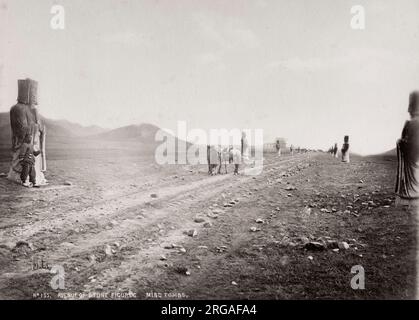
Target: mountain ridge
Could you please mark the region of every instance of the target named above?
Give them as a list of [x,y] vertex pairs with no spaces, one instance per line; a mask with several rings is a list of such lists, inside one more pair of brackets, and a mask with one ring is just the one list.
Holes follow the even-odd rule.
[[[76,142],[80,142],[80,140],[103,141],[109,141],[116,142],[120,141],[135,142],[152,145],[157,144],[154,137],[160,128],[154,124],[146,123],[134,124],[113,129],[107,129],[97,126],[83,126],[77,123],[71,122],[67,120],[60,120],[50,119],[42,116],[42,120],[45,124],[47,129],[47,140],[57,142],[63,142],[68,143],[73,141]],[[8,112],[0,113],[0,144],[9,144],[11,140],[10,118]]]

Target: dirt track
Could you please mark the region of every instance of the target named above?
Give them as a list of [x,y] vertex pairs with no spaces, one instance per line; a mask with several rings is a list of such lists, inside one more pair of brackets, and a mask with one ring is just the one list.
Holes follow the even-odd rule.
[[[160,167],[152,164],[152,159],[128,157],[113,161],[93,159],[51,161],[48,178],[51,182],[49,187],[27,190],[0,178],[0,270],[0,298],[57,298],[59,293],[95,294],[132,293],[137,299],[175,297],[194,299],[208,298],[408,298],[413,296],[414,259],[411,253],[414,246],[414,234],[409,215],[400,209],[395,209],[393,196],[394,162],[376,158],[357,158],[348,166],[324,154],[303,154],[279,159],[270,154],[266,159],[263,173],[255,177],[226,175],[207,177],[206,167],[182,166]],[[49,265],[62,265],[65,271],[65,290],[52,290],[50,286],[51,275],[47,269],[33,270],[34,263],[42,260]],[[303,248],[305,243],[325,238],[329,240],[346,241],[351,247],[347,250],[326,250],[311,252]],[[366,269],[366,290],[354,290],[350,288],[351,266],[360,264]],[[0,163],[0,172],[6,172],[7,163]],[[72,181],[72,186],[64,186],[64,181]],[[196,217],[203,217],[204,222],[195,222]]]

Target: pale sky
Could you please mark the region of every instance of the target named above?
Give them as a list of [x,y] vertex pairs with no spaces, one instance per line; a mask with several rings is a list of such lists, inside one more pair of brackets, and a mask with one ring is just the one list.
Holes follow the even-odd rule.
[[[178,120],[187,121],[189,128],[220,128],[265,129],[265,143],[277,137],[286,137],[289,143],[314,148],[327,148],[335,142],[342,144],[344,135],[349,135],[352,151],[368,155],[393,148],[406,118],[409,92],[419,87],[419,0],[390,1],[382,0],[254,0],[118,0],[0,0],[0,112],[7,111],[16,101],[17,79],[30,77],[40,82],[40,112],[48,118],[65,119],[87,125],[94,124],[110,128],[145,122],[175,130]],[[366,11],[366,30],[351,30],[351,6],[363,5]],[[50,26],[51,8],[56,3],[65,7],[65,30],[53,30]]]

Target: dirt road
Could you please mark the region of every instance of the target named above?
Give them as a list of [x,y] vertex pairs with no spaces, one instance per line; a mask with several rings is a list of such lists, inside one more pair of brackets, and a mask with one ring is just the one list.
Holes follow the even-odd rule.
[[[111,162],[105,158],[51,160],[48,175],[50,186],[39,189],[23,189],[0,177],[0,298],[54,299],[123,298],[151,299],[156,298],[257,298],[294,299],[317,298],[408,298],[413,296],[414,262],[414,232],[409,214],[394,207],[393,188],[394,162],[376,158],[357,158],[348,166],[327,155],[312,153],[279,158],[273,155],[267,156],[262,174],[255,177],[229,174],[209,177],[205,166],[156,166],[150,158],[126,157]],[[365,290],[353,290],[350,285],[353,265],[363,265],[366,275]],[[49,284],[54,275],[49,270],[54,265],[63,266],[65,289],[53,290]],[[347,242],[348,248],[339,250],[321,247],[313,251],[306,244],[311,242],[330,243]],[[7,163],[0,163],[0,172],[7,171]]]

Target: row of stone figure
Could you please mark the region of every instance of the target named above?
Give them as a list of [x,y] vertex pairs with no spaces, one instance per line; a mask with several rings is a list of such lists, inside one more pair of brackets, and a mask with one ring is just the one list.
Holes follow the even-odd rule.
[[[405,122],[400,139],[398,140],[396,145],[398,165],[395,191],[396,195],[396,203],[401,203],[414,206],[419,208],[419,91],[414,91],[409,95],[408,112],[411,118]],[[349,136],[345,136],[343,145],[341,151],[342,157],[342,161],[349,163]],[[338,158],[338,147],[337,142],[333,147],[329,148],[329,153]],[[417,214],[419,215],[419,210],[417,210]]]
[[[349,136],[345,136],[344,138],[344,142],[342,146],[341,152],[342,162],[350,163],[349,150]],[[330,148],[329,148],[328,152],[334,156],[334,157],[338,158],[338,145],[336,142],[335,145]]]

